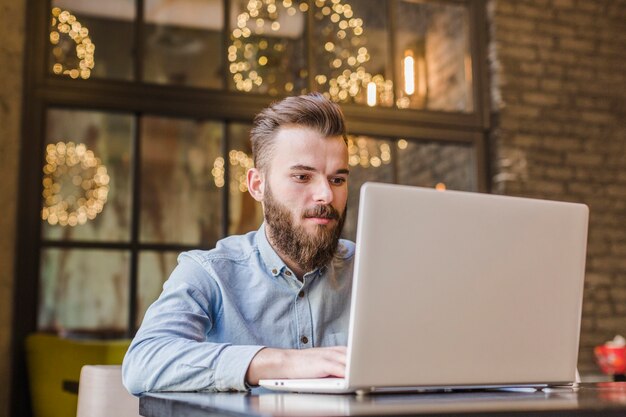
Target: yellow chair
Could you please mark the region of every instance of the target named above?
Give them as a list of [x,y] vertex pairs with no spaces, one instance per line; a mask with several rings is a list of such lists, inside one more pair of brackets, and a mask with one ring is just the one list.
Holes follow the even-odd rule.
[[77,390],[81,369],[84,365],[99,364],[121,364],[131,340],[100,340],[66,339],[55,335],[36,333],[27,337],[26,344],[26,355],[33,413],[33,417],[75,417],[77,412]]

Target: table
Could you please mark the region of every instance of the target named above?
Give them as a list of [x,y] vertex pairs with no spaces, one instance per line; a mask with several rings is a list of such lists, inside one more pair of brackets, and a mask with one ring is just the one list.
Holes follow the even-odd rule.
[[247,393],[205,393],[201,392],[163,393],[150,393],[140,397],[140,415],[147,417],[253,416],[303,417],[379,415],[392,416],[435,416],[439,417],[454,416],[540,416],[544,417],[569,416],[583,417],[612,416],[626,416],[626,383],[622,382],[584,383],[574,390],[569,388],[548,389],[544,391],[476,391],[399,394],[380,394],[367,396],[283,393],[274,392],[259,388]]

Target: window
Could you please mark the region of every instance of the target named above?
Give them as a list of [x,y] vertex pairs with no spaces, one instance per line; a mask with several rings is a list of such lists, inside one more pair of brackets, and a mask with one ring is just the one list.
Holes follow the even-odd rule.
[[348,121],[351,174],[349,212],[343,236],[355,239],[359,187],[366,180],[463,190],[486,191],[484,132],[488,129],[483,60],[484,1],[384,0],[114,0],[103,3],[92,0],[53,0],[30,13],[32,54],[27,71],[28,80],[23,182],[20,253],[34,262],[20,264],[20,286],[38,288],[38,294],[29,294],[21,308],[36,319],[21,326],[22,333],[39,329],[71,334],[133,335],[148,305],[157,297],[181,250],[213,247],[222,236],[255,230],[263,220],[260,205],[246,193],[245,172],[252,164],[248,135],[253,116],[274,99],[316,90],[341,103]]

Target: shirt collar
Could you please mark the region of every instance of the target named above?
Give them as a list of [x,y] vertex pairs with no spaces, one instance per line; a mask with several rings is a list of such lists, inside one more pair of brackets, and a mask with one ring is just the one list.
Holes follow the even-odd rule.
[[275,277],[281,274],[282,270],[288,267],[276,252],[267,239],[266,232],[265,221],[258,230],[256,236],[257,244],[261,257],[267,268],[269,273]]

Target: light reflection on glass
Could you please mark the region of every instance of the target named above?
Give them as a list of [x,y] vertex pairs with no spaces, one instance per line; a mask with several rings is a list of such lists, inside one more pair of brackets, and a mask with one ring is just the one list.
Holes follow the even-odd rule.
[[94,249],[44,249],[41,254],[40,293],[37,329],[42,330],[50,330],[61,334],[99,331],[122,336],[127,328],[128,303],[128,270],[129,254],[125,251]]
[[144,80],[160,84],[179,85],[207,88],[223,88],[222,30],[224,25],[223,1],[155,0],[145,0],[144,5],[144,13],[146,22],[144,43],[145,47]]
[[214,162],[221,154],[221,147],[223,124],[218,122],[200,122],[184,119],[153,117],[143,117],[142,122],[142,156],[140,238],[142,242],[198,245],[211,248],[221,236],[222,208],[222,195],[211,173],[214,168]]
[[394,54],[397,65],[396,78],[402,80],[404,85],[397,85],[395,105],[399,108],[404,108],[470,112],[473,111],[472,94],[472,81],[469,30],[469,11],[467,5],[446,2],[401,0],[395,3],[395,49]]
[[[477,185],[474,150],[471,145],[462,144],[415,141],[407,141],[403,139],[398,141],[397,163],[398,183],[409,185],[427,187],[434,187],[438,189],[450,189],[464,191],[477,191]],[[403,147],[399,147],[401,140]]]
[[144,251],[139,254],[137,295],[137,308],[136,327],[140,325],[147,309],[158,297],[161,293],[163,285],[177,264],[178,252],[168,252]]

